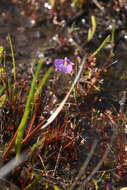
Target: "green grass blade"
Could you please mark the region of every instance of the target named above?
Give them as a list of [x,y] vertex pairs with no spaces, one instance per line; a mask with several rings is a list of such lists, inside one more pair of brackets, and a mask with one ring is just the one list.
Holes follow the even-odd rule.
[[115,24],[112,25],[112,29],[111,42],[112,47],[111,50],[111,57],[115,56],[114,55],[114,51],[115,43]]
[[0,80],[2,84],[0,86],[0,96],[2,96],[6,88],[6,83],[3,78],[2,75],[4,75],[6,73],[5,69],[1,67],[0,70]]
[[14,55],[14,49],[13,51],[12,41],[10,35],[8,35],[8,38],[10,46],[12,57],[13,73],[13,76],[14,80],[13,89],[15,92],[16,78],[16,67]]
[[96,56],[101,50],[102,49],[107,45],[107,42],[108,44],[111,39],[111,37],[112,36],[108,35],[97,49],[91,56]]
[[42,89],[44,86],[51,73],[53,70],[53,69],[51,66],[44,75],[39,84],[34,96],[34,103],[35,103],[39,95],[42,90]]
[[44,63],[44,61],[42,61],[38,63],[36,71],[32,81],[31,87],[29,93],[26,104],[23,116],[19,125],[18,131],[15,143],[16,147],[16,153],[17,157],[20,155],[21,143],[23,136],[24,130],[26,126],[27,120],[28,120],[32,105],[34,98],[36,83],[39,77],[40,70],[41,70]]
[[96,20],[95,16],[92,15],[91,18],[91,22],[92,26],[88,31],[88,41],[90,41],[93,37],[96,30]]
[[3,51],[4,50],[3,46],[0,46],[0,65],[2,63]]

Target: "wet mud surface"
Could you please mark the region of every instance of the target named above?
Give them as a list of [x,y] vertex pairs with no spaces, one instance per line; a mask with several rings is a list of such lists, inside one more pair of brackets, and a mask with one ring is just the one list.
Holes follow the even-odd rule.
[[[119,7],[116,3],[110,2],[106,3],[102,3],[102,10],[97,7],[94,3],[86,3],[83,10],[79,10],[78,12],[72,8],[70,9],[70,13],[67,13],[61,8],[63,5],[60,6],[60,11],[57,12],[58,21],[57,25],[53,19],[53,14],[51,9],[45,8],[49,5],[42,1],[39,5],[40,7],[36,10],[30,10],[30,4],[26,5],[22,3],[14,3],[10,1],[1,1],[0,6],[0,11],[1,15],[0,20],[0,38],[1,46],[3,45],[5,48],[8,55],[10,48],[7,39],[8,34],[11,35],[14,50],[15,54],[16,63],[24,63],[29,65],[34,58],[38,55],[46,55],[49,59],[50,64],[52,61],[51,57],[57,57],[68,55],[75,58],[74,53],[74,48],[68,41],[73,37],[76,42],[79,46],[83,47],[82,54],[93,52],[99,45],[110,32],[111,34],[112,24],[115,24],[115,41],[114,54],[113,58],[109,61],[110,63],[117,60],[117,62],[113,67],[113,75],[111,74],[109,85],[113,86],[117,89],[123,87],[123,91],[126,87],[126,80],[119,80],[122,75],[125,79],[126,71],[126,47],[127,41],[126,14],[127,12],[126,3],[123,3],[123,7]],[[96,32],[94,38],[90,43],[86,42],[87,32],[90,26],[90,15],[95,15],[97,23],[97,27]],[[98,64],[106,64],[107,60],[107,54],[110,50],[111,46],[110,45],[99,55]],[[68,30],[73,30],[73,24],[78,29],[70,34]],[[65,3],[65,10],[69,9]],[[60,24],[63,22],[65,24]]]

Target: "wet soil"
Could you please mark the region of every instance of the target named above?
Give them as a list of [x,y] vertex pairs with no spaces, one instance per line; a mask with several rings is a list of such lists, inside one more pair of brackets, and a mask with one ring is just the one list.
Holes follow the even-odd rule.
[[[51,9],[45,8],[47,4],[46,5],[45,1],[39,4],[40,7],[36,10],[30,10],[30,4],[25,10],[23,2],[19,4],[7,1],[1,1],[0,6],[0,14],[1,12],[0,21],[0,45],[5,47],[7,54],[10,50],[9,44],[7,40],[8,33],[11,37],[15,54],[16,64],[20,63],[30,65],[31,62],[37,55],[40,56],[45,54],[48,58],[50,63],[52,62],[52,57],[63,56],[71,54],[71,58],[76,56],[72,56],[75,47],[71,47],[68,43],[69,38],[73,37],[76,42],[79,46],[83,47],[83,54],[93,52],[99,45],[108,34],[111,33],[112,24],[115,24],[115,40],[114,55],[110,62],[117,60],[117,64],[114,65],[112,71],[111,76],[106,78],[107,79],[109,87],[113,85],[116,90],[120,89],[124,90],[127,86],[126,85],[126,80],[120,80],[120,76],[122,79],[126,79],[126,50],[127,38],[126,17],[127,11],[126,2],[121,5],[111,2],[106,3],[102,1],[101,4],[103,8],[102,10],[97,7],[94,3],[85,3],[83,10],[73,10],[73,8],[70,9],[70,15],[62,12],[62,4],[60,9],[62,13],[57,12],[58,22],[65,24],[53,24],[53,14]],[[95,15],[97,23],[97,27],[95,35],[93,40],[88,43],[86,41],[87,36],[87,32],[90,26],[90,19],[91,15]],[[109,52],[111,48],[110,44],[99,56],[98,65],[106,64],[107,60],[107,52]],[[69,33],[69,28],[73,30],[72,28],[73,24],[78,29],[72,33],[71,37]],[[67,8],[65,4],[65,11]],[[109,82],[108,78],[110,78]]]

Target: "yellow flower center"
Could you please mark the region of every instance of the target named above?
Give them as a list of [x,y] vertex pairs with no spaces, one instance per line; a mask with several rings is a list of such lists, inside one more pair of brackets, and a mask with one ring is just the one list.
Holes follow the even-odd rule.
[[67,61],[64,61],[64,64],[65,66],[69,64],[68,63]]

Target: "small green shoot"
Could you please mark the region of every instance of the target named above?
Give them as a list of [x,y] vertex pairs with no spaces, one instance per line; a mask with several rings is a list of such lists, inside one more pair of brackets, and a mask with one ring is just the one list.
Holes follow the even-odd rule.
[[95,190],[98,190],[99,188],[98,184],[98,180],[94,179],[91,181],[93,181],[95,188]]
[[107,42],[108,44],[111,39],[111,37],[112,36],[108,35],[97,49],[91,56],[93,57],[97,55],[107,44]]
[[93,178],[92,180],[94,184],[95,188],[95,190],[99,190],[99,184],[98,186],[99,182],[101,182],[105,174],[105,171],[104,171],[99,179],[97,179]]
[[0,99],[0,108],[5,104],[6,100],[6,95],[5,94],[1,96]]
[[72,0],[72,4],[73,4],[75,8],[81,8],[83,5],[84,4],[84,0]]
[[61,190],[61,188],[60,188],[56,185],[54,185],[54,190]]
[[92,15],[91,18],[91,22],[92,26],[88,31],[88,41],[90,41],[93,37],[95,33],[96,29],[96,20],[95,16]]
[[0,46],[0,65],[2,62],[3,50],[4,50],[3,46]]
[[3,94],[6,88],[6,84],[2,76],[6,73],[4,68],[1,67],[0,70],[0,79],[2,83],[0,87],[0,106],[1,108],[4,104],[6,100],[6,96],[7,95]]
[[111,57],[115,56],[114,55],[114,51],[115,41],[115,25],[113,23],[112,27],[111,40],[111,44],[112,46],[111,51],[110,55],[111,53]]
[[79,31],[81,29],[75,25],[75,24],[74,22],[70,28],[68,28],[68,32],[71,33],[77,31]]

